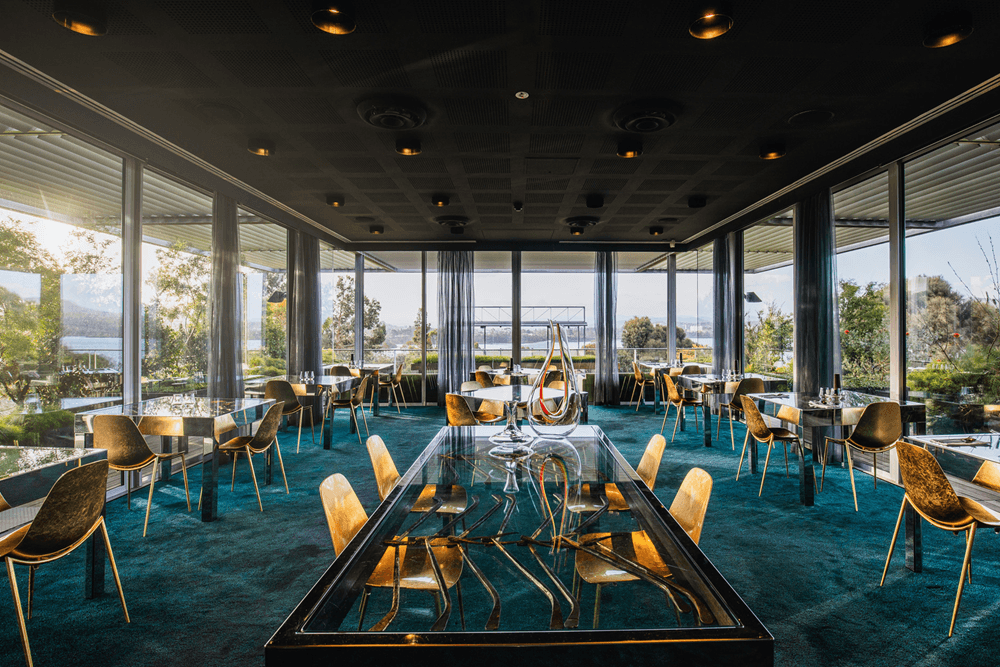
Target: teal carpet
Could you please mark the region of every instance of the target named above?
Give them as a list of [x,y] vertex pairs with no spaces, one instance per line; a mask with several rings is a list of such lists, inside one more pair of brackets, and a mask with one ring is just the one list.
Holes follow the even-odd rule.
[[[962,538],[924,525],[924,573],[916,575],[903,568],[902,538],[883,589],[876,587],[903,492],[885,483],[873,491],[870,476],[858,475],[860,513],[854,513],[846,470],[833,469],[813,508],[799,505],[796,457],[790,461],[792,477],[785,478],[780,452],[773,458],[762,497],[758,498],[759,476],[734,477],[744,430],[737,426],[737,453],[731,451],[727,431],[713,449],[704,447],[690,420],[686,431],[672,444],[668,441],[655,491],[667,506],[686,472],[695,465],[706,469],[716,481],[700,546],[774,636],[777,665],[997,665],[998,537],[981,531],[974,550],[973,584],[966,587],[954,638],[946,637],[964,545]],[[263,645],[331,561],[334,555],[316,488],[327,475],[340,471],[349,478],[369,514],[378,504],[373,474],[366,452],[347,431],[346,414],[339,414],[334,430],[334,450],[324,451],[303,433],[302,453],[295,455],[295,431],[280,436],[292,494],[286,495],[280,482],[262,491],[265,512],[259,512],[245,461],[239,466],[235,493],[228,490],[229,465],[220,471],[220,521],[203,525],[197,512],[186,513],[180,475],[156,491],[148,538],[141,538],[146,497],[137,493],[130,512],[122,499],[108,504],[107,519],[133,622],[125,624],[108,570],[105,596],[97,600],[83,600],[83,550],[38,570],[34,612],[28,629],[36,665],[263,665]],[[386,411],[368,425],[386,441],[400,471],[404,471],[444,423],[443,409],[410,408],[400,415]],[[662,418],[645,405],[637,413],[627,408],[591,408],[590,423],[601,426],[630,462],[637,463],[651,434],[659,431]],[[10,593],[0,594],[0,666],[23,665]],[[602,617],[628,601],[611,586],[602,599]],[[27,595],[27,570],[17,568],[23,599]],[[192,470],[192,496],[195,503],[201,474]]]

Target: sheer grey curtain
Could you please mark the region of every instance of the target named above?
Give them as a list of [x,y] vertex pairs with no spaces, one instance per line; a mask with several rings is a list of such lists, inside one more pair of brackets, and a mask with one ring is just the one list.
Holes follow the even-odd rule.
[[472,251],[440,251],[438,258],[438,405],[445,406],[445,394],[458,392],[462,383],[475,368],[473,345],[474,291],[474,255]]
[[595,323],[596,337],[594,394],[590,399],[595,404],[615,404],[619,402],[618,387],[616,332],[617,254],[612,251],[595,252]]
[[242,278],[239,271],[240,259],[240,245],[237,206],[234,199],[216,193],[213,206],[212,247],[212,270],[210,286],[210,324],[208,370],[208,396],[216,398],[242,398],[244,389],[242,368],[243,358],[242,324],[243,320]]
[[288,374],[297,374],[304,371],[312,371],[318,375],[322,374],[320,291],[320,253],[319,242],[316,238],[300,232],[289,230],[287,263],[288,271],[287,287],[288,313]]
[[743,371],[743,253],[742,232],[735,232],[714,240],[713,253],[713,313],[714,317],[713,336],[713,372],[718,374],[730,370],[739,372]]

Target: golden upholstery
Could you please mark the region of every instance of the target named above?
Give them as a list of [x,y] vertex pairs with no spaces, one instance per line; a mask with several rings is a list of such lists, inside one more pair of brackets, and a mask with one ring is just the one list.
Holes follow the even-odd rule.
[[479,409],[473,412],[476,419],[480,424],[490,424],[504,420],[504,406],[502,401],[492,400],[484,400],[479,404]]
[[1000,493],[1000,465],[993,461],[985,460],[971,482],[973,483]]
[[504,415],[502,402],[489,400],[483,401],[479,411],[473,411],[465,397],[459,394],[446,394],[447,426],[475,426],[484,423],[488,424],[502,420]]
[[[762,475],[759,496],[761,496],[772,447],[776,441],[783,443],[787,478],[788,474],[788,455],[787,442],[796,442],[801,448],[802,444],[797,434],[784,428],[768,426],[754,401],[745,395],[740,397],[743,404],[747,427],[747,432],[741,453],[737,475],[738,481],[750,436],[754,438],[757,442],[767,444],[768,448],[765,460],[765,467]],[[792,408],[783,412],[779,409],[778,420],[798,422],[797,410]]]
[[[738,416],[743,414],[743,409],[742,402],[740,397],[747,394],[758,393],[762,393],[765,391],[763,379],[759,378],[745,378],[739,381],[732,393],[732,396],[729,402],[720,404],[717,423],[717,433],[716,438],[718,438],[721,431],[722,411],[722,407],[727,408],[729,417],[732,449],[735,450],[735,444],[733,424],[735,412]],[[729,388],[729,383],[727,383],[727,393]]]
[[475,391],[483,388],[483,385],[478,381],[463,381],[460,386],[460,391],[463,392]]
[[637,390],[639,390],[639,401],[636,406],[636,411],[638,411],[640,402],[644,402],[644,389],[647,384],[652,384],[654,380],[649,376],[643,374],[637,363],[633,360],[634,387],[628,403],[630,406]]
[[[637,474],[650,490],[654,490],[657,476],[666,442],[664,436],[655,433],[651,438],[636,469]],[[580,497],[566,507],[570,511],[579,513],[594,512],[604,506],[605,500],[601,496],[600,487],[585,483],[581,485]],[[615,483],[605,483],[603,487],[603,493],[608,505],[609,511],[629,511],[629,506]]]
[[825,482],[825,473],[828,457],[829,445],[831,441],[843,444],[852,487],[855,510],[858,511],[857,498],[850,451],[852,447],[873,454],[872,471],[875,486],[877,489],[877,453],[891,449],[902,435],[902,423],[900,407],[897,402],[888,401],[869,404],[865,407],[850,436],[846,440],[827,437],[825,441],[821,482]]
[[0,557],[5,563],[14,601],[21,641],[28,667],[33,665],[25,621],[15,575],[14,564],[29,565],[28,608],[27,619],[31,617],[34,577],[35,568],[39,565],[54,561],[71,553],[80,546],[97,530],[101,531],[126,621],[130,620],[120,579],[103,516],[109,464],[105,459],[70,469],[56,481],[32,522],[0,539]]
[[388,387],[392,394],[393,400],[397,408],[397,412],[400,412],[399,406],[402,398],[402,390],[401,386],[403,370],[404,370],[403,364],[399,364],[394,375],[384,379],[379,376],[378,383],[375,393],[373,391],[372,402],[376,399],[376,395],[380,392],[383,387]]
[[697,545],[699,542],[707,507],[711,494],[713,483],[711,475],[701,468],[692,468],[685,477],[668,511]]
[[303,405],[299,403],[298,396],[290,383],[282,380],[270,380],[265,387],[265,398],[273,399],[284,405],[283,416],[299,413],[299,424],[297,446],[297,454],[299,451],[304,410],[308,410],[310,414],[310,424],[313,442],[315,445],[315,434],[314,430],[311,405]]
[[277,438],[277,433],[283,413],[283,407],[280,402],[272,405],[265,414],[259,425],[256,433],[252,436],[239,436],[219,446],[219,450],[233,456],[233,465],[231,491],[234,487],[237,463],[239,454],[245,453],[249,463],[260,510],[263,511],[261,499],[252,460],[252,455],[266,452],[269,447],[274,443],[287,493],[289,493],[283,462]]
[[[435,504],[435,496],[444,502],[436,512],[444,514],[456,514],[464,511],[467,505],[467,493],[463,487],[456,485],[445,485],[427,484],[421,491],[411,510],[413,512],[426,512]],[[380,501],[384,500],[396,485],[400,476],[382,438],[378,434],[368,438],[366,444],[375,475]]]
[[686,365],[681,369],[680,374],[683,375],[700,375],[705,371],[701,365],[693,364],[691,365]]
[[347,408],[350,412],[350,418],[354,422],[360,446],[362,443],[360,432],[360,426],[357,422],[357,408],[361,406],[361,413],[366,431],[366,437],[370,434],[368,429],[366,417],[363,408],[363,399],[367,390],[368,383],[371,377],[366,374],[361,380],[358,386],[353,389],[347,398],[339,399],[333,399],[332,395],[326,407],[331,411],[330,416],[331,421],[334,418],[336,409],[341,408]]
[[[93,440],[95,448],[106,449],[108,453],[108,462],[111,469],[123,471],[131,471],[140,470],[151,463],[153,467],[149,485],[149,492],[142,536],[146,536],[157,472],[160,461],[168,461],[179,456],[182,462],[182,470],[188,511],[191,511],[185,456],[183,452],[176,452],[157,454],[150,449],[138,427],[130,418],[124,415],[95,415],[93,421]],[[131,485],[126,479],[127,501],[130,508],[130,493]]]
[[8,509],[11,509],[11,505],[5,499],[1,493],[0,495],[0,511],[4,511]]
[[958,609],[966,580],[971,581],[971,553],[977,529],[981,526],[996,528],[1000,527],[1000,520],[977,502],[957,495],[934,456],[920,447],[899,440],[896,445],[899,467],[905,492],[893,534],[888,555],[879,586],[883,586],[905,510],[908,504],[922,517],[933,526],[956,533],[960,531],[966,531],[966,547],[949,629],[949,638],[953,633]]
[[494,383],[492,378],[490,374],[486,372],[482,369],[475,372],[476,381],[479,382],[482,387],[486,388],[493,387]]
[[[400,588],[422,590],[434,592],[438,590],[432,564],[424,545],[410,547],[404,546],[387,548],[366,583],[361,603],[359,630],[363,626],[366,603],[372,587],[393,587],[393,582],[396,552],[399,556]],[[336,555],[339,556],[367,520],[367,516],[351,485],[342,474],[337,473],[325,479],[319,487],[320,495]],[[431,541],[431,549],[440,567],[446,585],[449,589],[457,584],[461,576],[463,563],[460,550],[449,546],[448,538],[439,538]]]
[[660,433],[662,434],[669,414],[670,405],[676,407],[675,423],[671,442],[675,440],[677,427],[680,417],[681,410],[688,406],[693,406],[695,409],[696,423],[696,429],[700,428],[697,419],[697,409],[700,408],[704,411],[704,405],[700,397],[694,398],[689,398],[680,391],[669,374],[661,374],[663,384],[666,389],[667,399],[668,404],[665,413]]
[[511,376],[504,374],[498,374],[493,378],[494,386],[500,385],[503,386],[509,386],[511,382]]

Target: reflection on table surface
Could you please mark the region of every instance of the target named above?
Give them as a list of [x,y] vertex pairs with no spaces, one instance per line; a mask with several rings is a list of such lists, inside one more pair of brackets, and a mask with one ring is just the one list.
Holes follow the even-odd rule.
[[[862,408],[873,403],[890,401],[890,398],[846,390],[842,390],[839,401],[825,401],[817,394],[798,392],[779,392],[750,394],[750,398],[764,400],[774,404],[792,407],[804,411],[836,411],[848,408]],[[922,410],[926,407],[923,403],[908,401],[897,401],[903,409],[917,409]]]
[[[573,595],[575,560],[584,552],[604,570],[636,579],[618,587],[601,604],[600,629],[736,627],[734,614],[689,558],[698,549],[677,526],[663,520],[659,505],[598,427],[582,426],[567,440],[540,438],[533,443],[535,454],[517,464],[520,492],[504,495],[505,463],[491,457],[488,436],[500,429],[485,427],[443,429],[385,501],[386,514],[370,521],[340,559],[352,561],[328,589],[302,633],[356,632],[361,621],[360,592],[381,559],[390,559],[377,570],[390,575],[371,593],[362,627],[390,633],[460,632],[462,627],[456,589],[430,583],[429,590],[439,589],[438,598],[448,602],[438,611],[434,597],[423,591],[399,590],[398,607],[393,613],[392,563],[400,546],[402,569],[427,556],[427,542],[448,547],[442,555],[462,567],[462,602],[466,631],[545,631],[592,627],[595,586],[584,583],[580,604]],[[467,499],[465,512],[458,515],[410,511],[427,484],[464,487]],[[630,510],[606,512],[608,483],[613,483]],[[578,511],[593,497],[604,510],[585,514]],[[357,487],[369,482],[351,479]]]
[[69,463],[75,466],[78,459],[94,455],[93,451],[76,448],[50,447],[5,447],[0,447],[0,480],[32,472],[52,465]]

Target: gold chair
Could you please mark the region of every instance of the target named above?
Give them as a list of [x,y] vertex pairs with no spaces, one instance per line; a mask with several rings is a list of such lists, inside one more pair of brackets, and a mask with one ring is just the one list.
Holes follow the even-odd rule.
[[335,399],[331,396],[327,404],[326,409],[330,410],[330,420],[334,419],[336,408],[345,408],[349,409],[351,418],[355,426],[359,441],[359,445],[363,445],[360,434],[360,426],[357,421],[357,408],[361,406],[361,413],[364,423],[366,431],[366,437],[370,435],[367,424],[367,420],[363,408],[363,401],[367,388],[369,380],[371,376],[365,375],[357,387],[352,390],[347,398],[339,399]]
[[698,375],[703,374],[704,370],[702,366],[697,364],[690,364],[692,365],[687,365],[682,368],[679,374],[684,375]]
[[0,539],[0,557],[5,563],[15,607],[22,646],[28,667],[33,665],[25,620],[15,575],[14,564],[29,565],[28,604],[27,619],[31,618],[35,570],[39,565],[54,561],[71,553],[99,529],[102,535],[126,621],[130,620],[120,579],[102,512],[105,504],[109,463],[104,460],[69,469],[55,483],[43,502],[32,522]]
[[[399,562],[399,588],[428,591],[436,595],[438,591],[433,565],[423,544],[412,548],[403,545],[386,549],[364,586],[360,607],[359,632],[363,626],[367,602],[372,588],[381,587],[392,588],[397,551]],[[319,491],[335,552],[337,557],[363,526],[368,517],[350,484],[342,474],[336,473],[325,479],[319,487]],[[447,589],[455,586],[461,577],[463,564],[460,550],[451,546],[447,538],[431,539],[432,551],[441,571]]]
[[1000,528],[1000,520],[976,501],[957,495],[934,456],[920,447],[899,440],[896,446],[899,468],[905,491],[879,587],[883,586],[907,503],[933,526],[956,533],[963,530],[966,534],[966,547],[950,624],[948,636],[952,636],[966,578],[971,582],[971,553],[978,526]]
[[628,405],[631,405],[634,395],[635,397],[636,390],[639,390],[639,400],[636,406],[636,411],[638,411],[639,405],[640,403],[644,403],[644,395],[645,385],[653,383],[653,378],[649,376],[644,375],[637,363],[633,361],[634,385],[633,390]]
[[[458,514],[467,508],[467,494],[465,489],[458,485],[444,485],[428,484],[423,487],[410,512],[427,512],[434,505],[436,496],[444,502],[436,512],[442,514]],[[398,482],[400,476],[382,438],[377,435],[368,438],[366,444],[375,475],[380,501],[384,501]]]
[[397,412],[399,413],[400,400],[397,396],[397,387],[398,389],[398,396],[402,395],[401,385],[403,369],[403,365],[399,364],[394,375],[388,377],[383,379],[381,375],[378,376],[378,381],[372,393],[372,397],[369,408],[371,413],[372,404],[380,394],[382,388],[388,388],[392,394],[393,400],[397,408]]
[[[130,418],[124,415],[96,415],[93,420],[93,437],[94,447],[107,450],[110,469],[126,472],[140,470],[150,464],[153,465],[149,486],[149,493],[142,537],[146,537],[157,471],[161,461],[167,461],[168,467],[172,458],[180,457],[182,462],[182,472],[187,503],[187,512],[191,511],[185,456],[184,452],[174,452],[157,454],[150,449],[138,427]],[[127,504],[130,509],[130,491],[131,485],[126,478]]]
[[283,417],[298,413],[299,419],[298,438],[296,452],[299,452],[301,441],[301,434],[303,419],[303,411],[308,410],[310,414],[310,425],[313,443],[315,444],[315,434],[313,422],[313,411],[311,405],[303,405],[299,403],[298,396],[289,382],[280,380],[272,380],[267,382],[265,389],[265,398],[272,399],[284,405]]
[[[699,468],[692,468],[685,477],[668,511],[697,545],[698,544],[712,488],[713,481],[709,473]],[[611,584],[638,580],[637,576],[624,572],[621,568],[582,551],[576,551],[575,572],[581,581],[595,585],[594,630],[599,626],[600,599],[602,587]],[[642,566],[663,578],[671,577],[672,573],[658,552],[654,544],[645,531],[633,531],[627,536],[631,540],[626,542],[618,535],[613,548],[624,557]],[[612,533],[593,533],[581,537],[578,542],[585,546],[599,543],[608,548],[612,547]]]
[[463,381],[460,386],[460,392],[466,392],[479,390],[483,388],[483,386],[480,382],[476,381]]
[[699,422],[697,419],[697,411],[699,407],[703,410],[702,414],[704,417],[704,405],[700,395],[696,398],[689,398],[679,390],[671,377],[667,374],[662,374],[663,383],[666,390],[668,404],[665,413],[660,433],[664,430],[666,421],[669,415],[669,407],[673,405],[676,409],[675,422],[671,443],[676,437],[677,426],[681,415],[681,411],[686,407],[691,406],[695,408],[696,426],[696,430],[700,430]]
[[509,386],[511,383],[511,376],[506,374],[498,374],[493,378],[494,386]]
[[877,488],[877,453],[891,450],[902,434],[902,423],[900,407],[896,402],[888,401],[868,404],[864,409],[850,436],[845,439],[826,437],[825,442],[820,490],[822,489],[827,465],[829,445],[831,441],[843,444],[852,487],[855,510],[858,511],[857,498],[850,451],[852,447],[872,454],[872,473],[876,490]]
[[485,388],[493,387],[494,383],[493,379],[490,374],[481,369],[476,371],[475,376],[477,381]]
[[472,426],[493,423],[504,419],[502,404],[498,401],[484,401],[480,406],[480,410],[474,412],[469,405],[465,397],[459,394],[446,394],[447,426]]
[[277,437],[277,433],[283,413],[280,401],[271,406],[265,414],[259,425],[256,433],[251,436],[238,436],[227,442],[219,445],[218,450],[233,456],[233,464],[231,490],[235,487],[235,475],[239,453],[245,453],[249,464],[260,510],[263,511],[261,499],[252,460],[252,455],[265,453],[272,444],[275,446],[287,494],[289,493],[283,462]]
[[[762,474],[759,496],[761,496],[772,447],[776,441],[783,443],[787,478],[788,474],[788,442],[795,442],[801,447],[801,441],[796,433],[784,428],[768,426],[754,401],[744,394],[741,398],[743,404],[747,427],[747,432],[741,454],[736,477],[738,481],[750,436],[760,443],[767,444],[768,448],[765,460],[765,467]],[[777,415],[778,420],[798,422],[797,415],[789,414],[789,411],[781,412],[788,406],[782,406]]]
[[974,477],[972,483],[1000,493],[1000,465],[993,461],[985,459]]
[[345,377],[353,376],[351,370],[346,366],[341,365],[337,365],[332,367],[328,375],[334,376]]
[[735,443],[733,425],[735,411],[738,420],[739,415],[743,415],[743,408],[741,400],[741,396],[754,393],[762,393],[765,391],[763,379],[759,378],[745,378],[740,380],[735,389],[729,402],[720,404],[717,423],[717,440],[721,431],[722,408],[728,408],[731,435],[732,449],[735,450]]
[[1,493],[0,495],[0,511],[4,511],[10,509],[11,509],[11,505],[5,499]]
[[[587,513],[597,511],[603,507],[606,497],[609,511],[629,511],[629,506],[615,483],[607,483],[603,485],[604,498],[601,498],[599,486],[592,486],[588,483],[583,483],[581,487],[579,499],[572,500],[567,509],[572,512],[581,513]],[[637,474],[650,490],[654,490],[657,476],[666,442],[664,436],[655,433],[651,438],[636,469]]]

